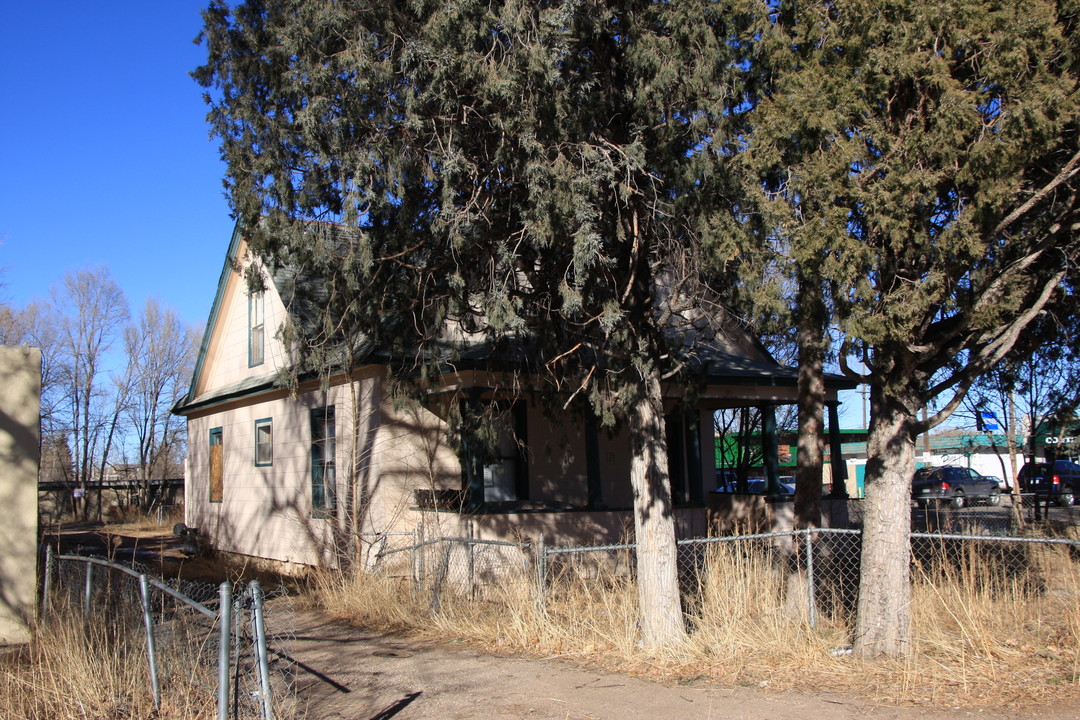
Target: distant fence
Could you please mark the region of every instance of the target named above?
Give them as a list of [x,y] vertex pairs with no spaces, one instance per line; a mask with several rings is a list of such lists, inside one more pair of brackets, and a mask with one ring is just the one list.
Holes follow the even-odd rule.
[[[144,639],[148,691],[152,694],[155,710],[161,707],[163,689],[171,686],[194,706],[216,705],[218,720],[233,718],[274,719],[275,693],[288,692],[292,684],[285,680],[292,669],[278,666],[272,676],[267,643],[266,609],[263,590],[257,580],[236,588],[226,581],[217,586],[187,581],[163,582],[139,570],[101,558],[56,554],[48,547],[43,581],[42,626],[47,633],[51,620],[58,612],[80,612],[88,628],[105,626],[125,633],[128,638],[140,633]],[[215,667],[213,676],[200,676],[197,671]],[[280,665],[280,652],[273,662]]]

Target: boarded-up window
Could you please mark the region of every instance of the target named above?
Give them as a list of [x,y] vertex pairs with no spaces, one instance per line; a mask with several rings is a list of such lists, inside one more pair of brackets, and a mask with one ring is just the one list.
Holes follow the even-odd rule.
[[209,480],[210,502],[222,502],[223,494],[223,441],[222,428],[215,428],[210,430],[209,443]]

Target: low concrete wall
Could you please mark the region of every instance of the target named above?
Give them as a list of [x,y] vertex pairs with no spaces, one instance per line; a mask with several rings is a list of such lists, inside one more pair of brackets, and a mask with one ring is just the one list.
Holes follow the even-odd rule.
[[0,350],[0,505],[4,510],[4,522],[0,524],[0,644],[24,643],[30,639],[30,627],[36,615],[37,557],[37,486],[40,461],[40,398],[41,354],[38,348],[2,346]]

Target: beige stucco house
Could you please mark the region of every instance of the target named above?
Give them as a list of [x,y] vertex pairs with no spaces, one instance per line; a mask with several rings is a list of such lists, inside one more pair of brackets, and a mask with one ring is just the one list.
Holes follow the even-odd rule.
[[[188,420],[189,450],[186,466],[186,520],[217,550],[300,564],[334,563],[337,558],[389,533],[409,532],[422,523],[430,532],[459,536],[467,519],[482,538],[534,538],[542,532],[548,544],[617,542],[632,526],[628,444],[624,436],[601,428],[581,413],[543,406],[528,390],[491,390],[508,386],[482,362],[462,362],[446,369],[421,403],[400,403],[390,396],[386,367],[373,352],[347,372],[322,380],[302,380],[291,392],[279,384],[293,361],[277,333],[288,314],[281,277],[265,274],[264,290],[251,292],[244,274],[252,262],[245,240],[237,230],[232,237],[188,395],[174,409]],[[778,365],[751,340],[733,329],[704,371],[699,396],[691,410],[677,410],[677,390],[672,387],[668,427],[677,529],[683,536],[705,535],[710,492],[716,488],[712,415],[715,408],[754,405],[768,409],[795,399],[795,372]],[[481,461],[449,443],[447,420],[454,402],[484,402],[499,410],[502,427],[497,455]],[[831,384],[829,398],[835,404],[836,382]]]

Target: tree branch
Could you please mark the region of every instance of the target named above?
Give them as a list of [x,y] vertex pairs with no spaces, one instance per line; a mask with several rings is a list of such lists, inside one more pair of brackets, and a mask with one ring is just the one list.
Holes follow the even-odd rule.
[[1072,178],[1080,169],[1080,150],[1069,159],[1066,164],[1050,182],[1025,202],[1008,214],[995,228],[992,235],[996,236],[1002,233],[1011,225],[1019,219],[1064,182]]

